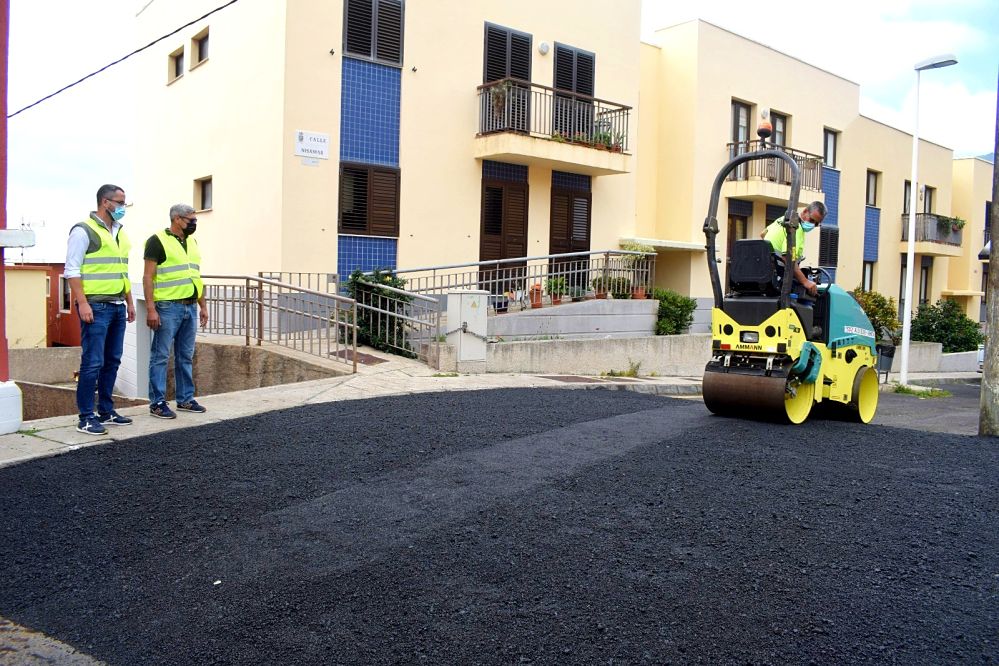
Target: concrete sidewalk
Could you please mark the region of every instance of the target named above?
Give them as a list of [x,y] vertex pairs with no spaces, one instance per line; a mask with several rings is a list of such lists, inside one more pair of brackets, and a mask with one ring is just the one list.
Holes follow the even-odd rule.
[[[357,374],[291,384],[197,397],[208,410],[205,414],[178,413],[176,420],[167,420],[151,417],[146,406],[119,409],[119,413],[134,418],[134,424],[127,426],[109,426],[107,435],[95,436],[76,432],[76,415],[61,416],[25,422],[20,432],[0,436],[0,467],[96,445],[176,429],[223,421],[265,412],[312,404],[427,392],[480,390],[506,388],[618,389],[676,397],[700,395],[702,377],[600,377],[573,375],[490,374],[458,375],[437,372],[418,361],[380,353],[365,349],[365,353],[377,356],[383,361],[374,365],[359,365]],[[980,373],[910,373],[910,383],[914,385],[930,385],[978,378]],[[891,375],[882,390],[888,389],[899,377]]]

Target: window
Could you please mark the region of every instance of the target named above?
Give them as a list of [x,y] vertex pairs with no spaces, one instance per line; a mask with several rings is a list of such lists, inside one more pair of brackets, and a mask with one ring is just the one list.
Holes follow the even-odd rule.
[[866,205],[872,207],[877,207],[877,197],[879,173],[868,169],[867,174],[866,199]]
[[923,197],[923,213],[933,213],[934,211],[935,188],[924,186]]
[[776,146],[786,146],[788,117],[782,114],[771,112],[771,118],[773,131],[771,141]]
[[825,267],[836,267],[838,264],[838,254],[839,228],[829,226],[821,225],[820,232],[819,265]]
[[357,164],[343,163],[340,170],[339,201],[339,233],[392,237],[399,237],[399,194],[400,172],[396,169]]
[[[731,138],[733,145],[730,155],[731,158],[749,151],[749,133],[750,105],[732,100],[732,134]],[[739,180],[745,180],[747,175],[747,164],[742,164],[736,167],[734,179]]]
[[209,53],[209,32],[207,27],[192,39],[191,51],[194,62],[192,68],[197,65],[202,63],[208,59]]
[[926,305],[929,301],[929,296],[931,273],[931,268],[932,264],[927,264],[926,261],[928,258],[931,262],[933,257],[923,257],[923,263],[920,268],[920,277],[918,299],[918,305]]
[[61,275],[59,277],[60,301],[60,311],[65,312],[70,312],[72,303],[71,293],[69,281],[65,276]]
[[[556,42],[554,64],[554,86],[557,90],[554,95],[554,106],[553,129],[565,136],[574,137],[581,133],[600,143],[609,145],[616,133],[620,134],[626,128],[622,125],[616,127],[610,118],[594,120],[594,108],[592,100],[577,98],[576,94],[590,97],[594,96],[595,54],[557,43]],[[600,136],[592,136],[595,131]]]
[[345,3],[344,34],[345,53],[349,56],[372,60],[386,64],[401,66],[403,57],[404,0],[347,0]]
[[182,46],[181,48],[170,54],[169,58],[168,79],[168,84],[182,77],[184,72],[184,50]]
[[824,165],[835,169],[837,160],[837,154],[838,132],[832,130],[824,129],[824,151],[823,155],[824,161]]
[[195,207],[199,210],[210,210],[212,207],[213,184],[211,175],[194,181],[194,201],[197,203]]
[[[532,38],[529,34],[486,23],[485,31],[483,82],[487,83],[508,78],[531,81],[531,52]],[[494,87],[489,92],[493,97],[494,113],[499,113],[494,129],[512,129],[518,131],[528,131],[530,120],[530,89],[528,85],[516,83],[509,87]],[[559,122],[570,126],[573,121],[573,110],[571,104],[562,109],[560,99],[555,99],[556,128]],[[559,131],[574,133],[569,127],[563,127]],[[591,131],[587,128],[581,128],[587,133]]]
[[907,179],[904,184],[903,205],[903,214],[907,215],[909,212],[911,200],[911,182]]
[[875,262],[864,261],[863,267],[861,287],[863,291],[873,291],[873,278]]

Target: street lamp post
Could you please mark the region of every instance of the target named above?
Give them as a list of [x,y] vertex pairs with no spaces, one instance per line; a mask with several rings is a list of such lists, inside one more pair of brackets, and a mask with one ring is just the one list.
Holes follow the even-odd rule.
[[904,304],[900,377],[900,383],[905,386],[908,382],[908,367],[912,313],[912,288],[914,269],[916,207],[917,203],[919,127],[920,75],[922,71],[950,66],[957,63],[956,57],[951,54],[945,54],[919,62],[914,67],[916,73],[915,124],[913,135],[912,163],[910,187],[909,212],[907,223],[907,256],[904,295]]

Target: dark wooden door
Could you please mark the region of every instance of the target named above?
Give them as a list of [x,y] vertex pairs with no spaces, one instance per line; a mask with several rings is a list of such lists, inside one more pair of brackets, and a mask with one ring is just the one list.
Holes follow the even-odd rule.
[[[483,180],[482,192],[480,242],[480,261],[484,262],[512,258],[525,257],[527,253],[528,191],[527,184]],[[480,273],[481,287],[497,294],[523,289],[522,281],[524,262],[505,262],[491,267],[485,265]]]

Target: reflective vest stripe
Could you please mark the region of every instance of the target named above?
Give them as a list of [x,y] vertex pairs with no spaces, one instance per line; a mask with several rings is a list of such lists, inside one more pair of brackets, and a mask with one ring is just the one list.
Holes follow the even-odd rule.
[[182,279],[166,281],[157,281],[154,289],[161,289],[169,287],[188,285],[192,285],[194,281],[190,278],[184,278]]
[[[104,280],[120,280],[122,277],[122,273],[119,272],[115,273],[81,273],[81,280],[85,281]],[[122,292],[114,292],[118,294]]]
[[85,258],[82,263],[85,264],[127,264],[127,258],[115,257],[93,257],[91,258]]
[[172,273],[180,271],[186,271],[190,268],[190,264],[179,264],[175,266],[171,266],[164,268],[158,267],[156,271],[157,275],[160,275]]

